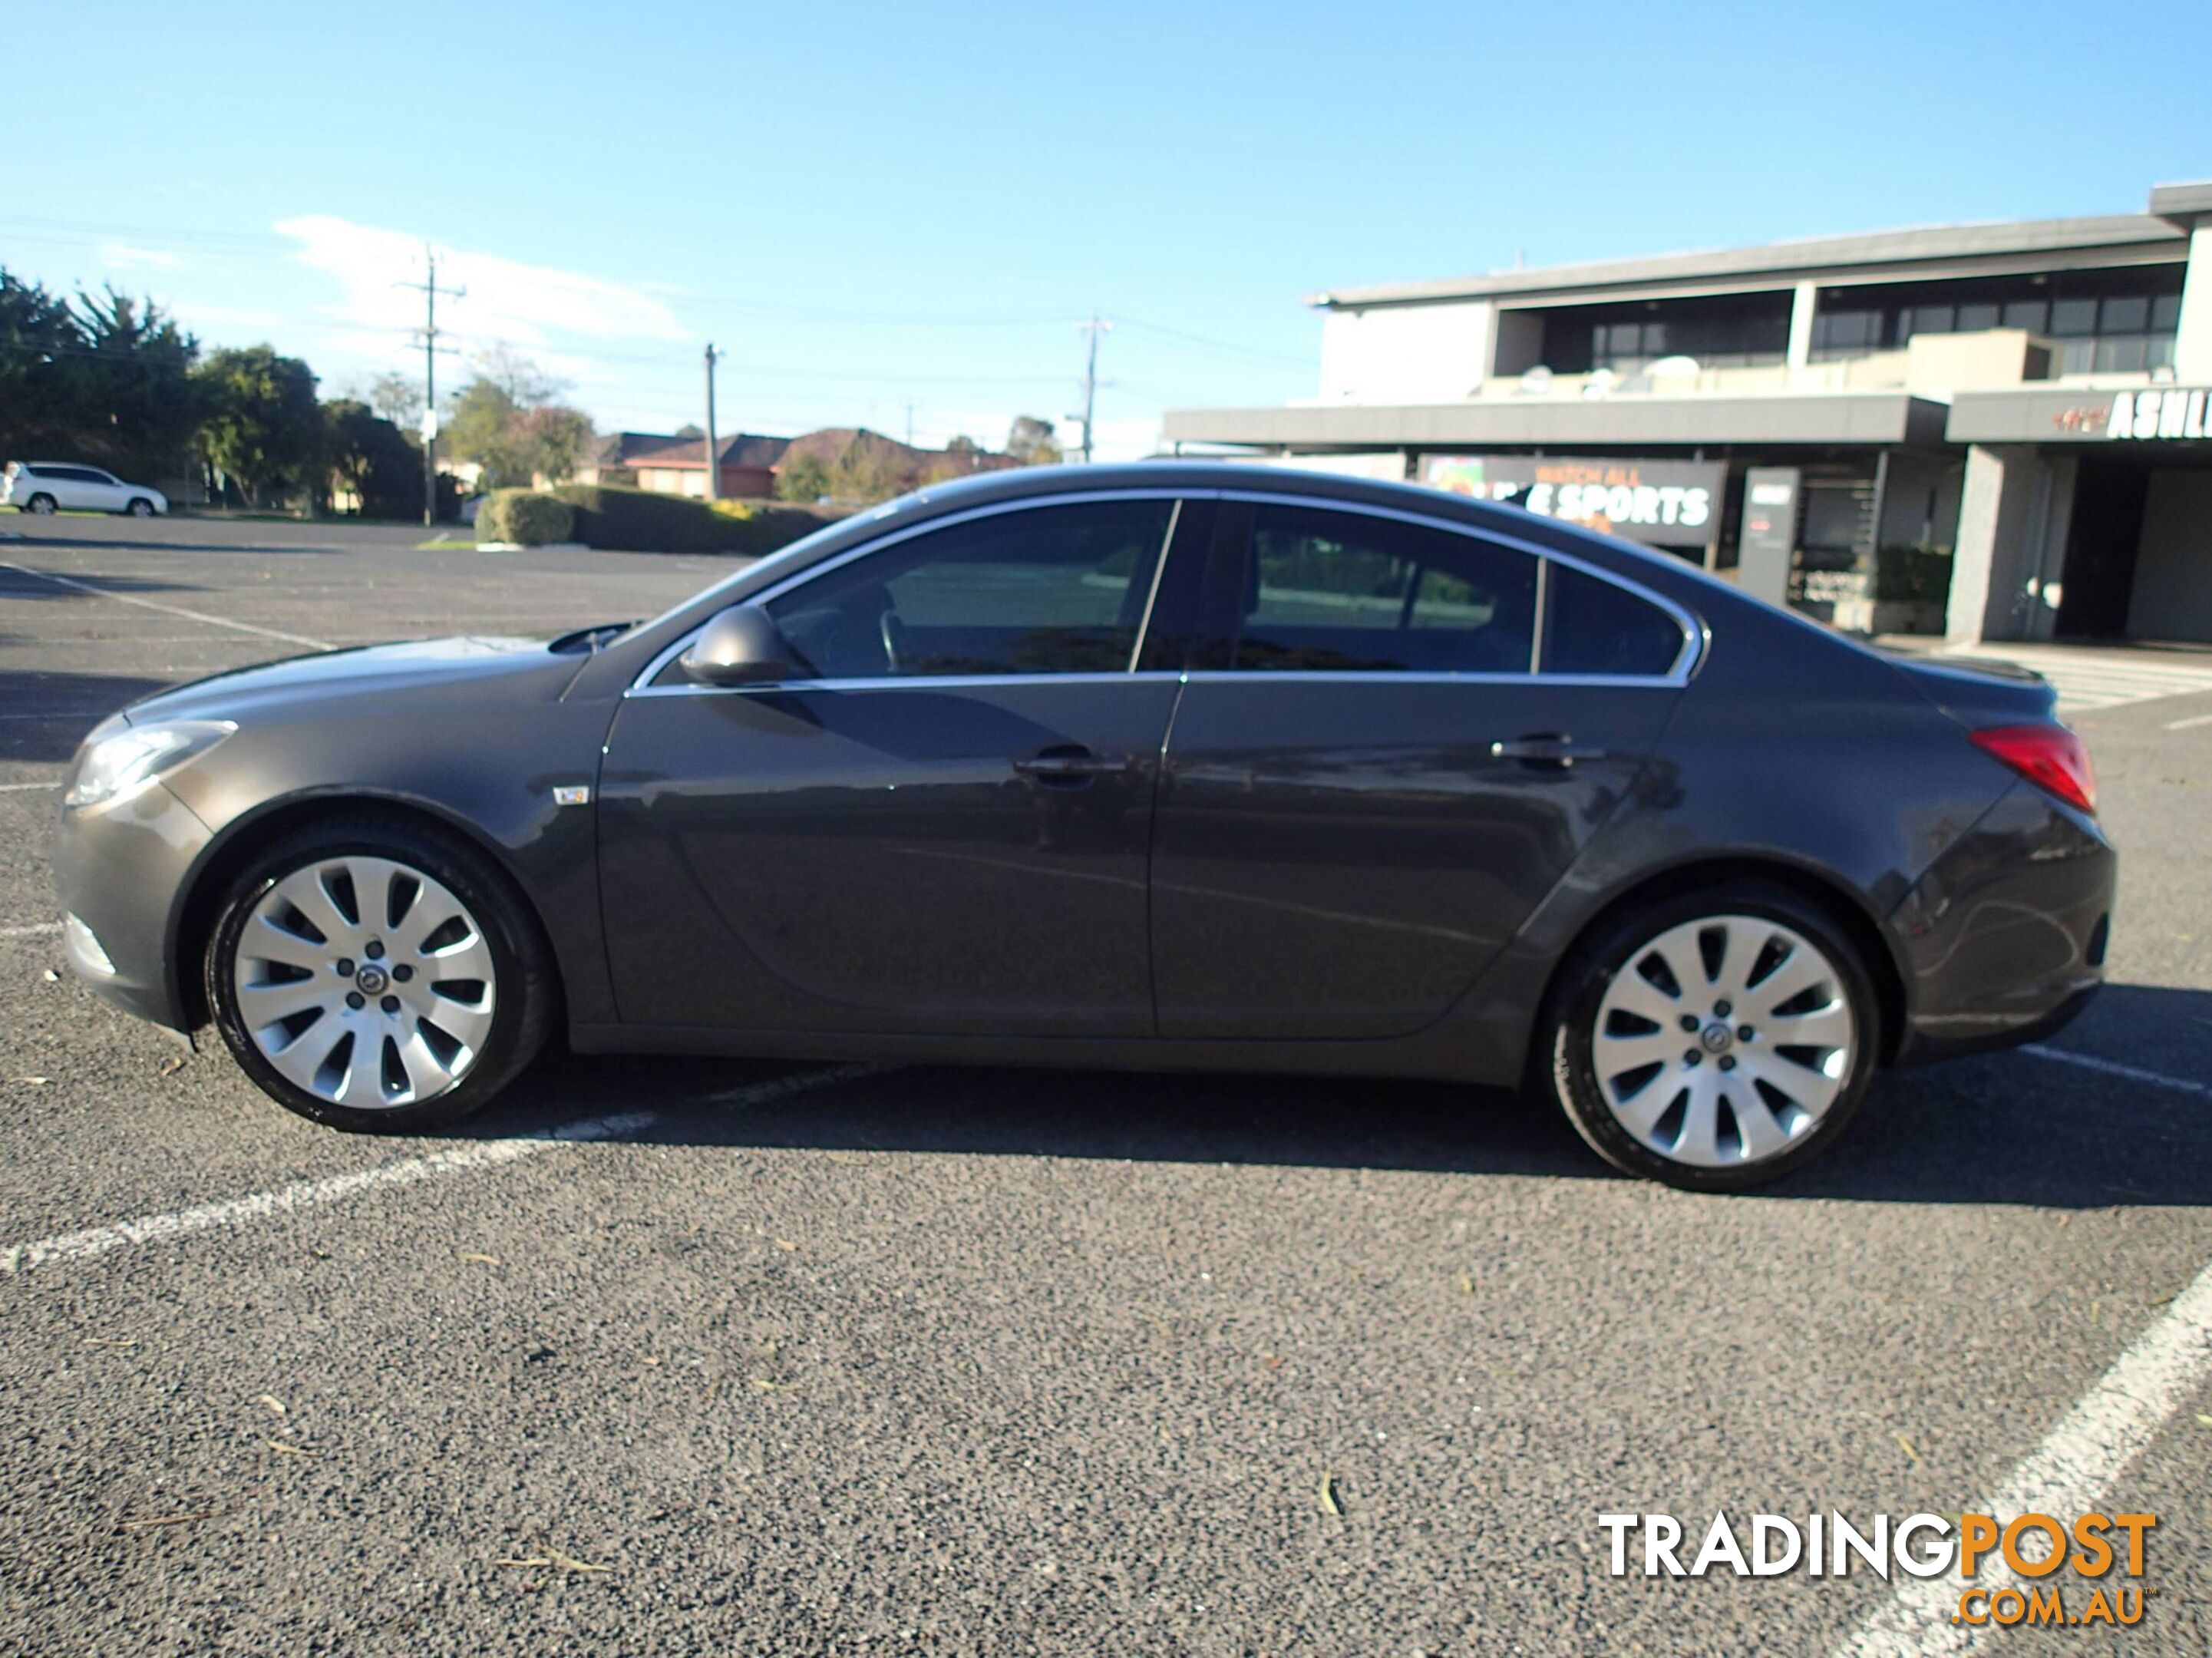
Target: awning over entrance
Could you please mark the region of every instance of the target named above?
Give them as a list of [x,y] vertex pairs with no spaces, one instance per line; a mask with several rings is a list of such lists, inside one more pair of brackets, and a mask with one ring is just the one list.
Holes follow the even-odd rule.
[[1500,398],[1445,404],[1285,407],[1170,411],[1164,418],[1164,435],[1171,441],[1310,449],[1540,446],[1547,448],[1754,445],[1878,446],[1942,441],[1947,406],[1900,392],[1847,395],[1811,395],[1741,398],[1626,397],[1582,401]]

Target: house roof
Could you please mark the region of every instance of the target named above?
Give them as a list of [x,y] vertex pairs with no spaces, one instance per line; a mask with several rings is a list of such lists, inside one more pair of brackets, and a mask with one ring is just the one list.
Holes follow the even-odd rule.
[[[2187,234],[2167,218],[2148,213],[2033,221],[1945,224],[1876,233],[1796,240],[1752,246],[1492,272],[1465,277],[1333,289],[1310,297],[1310,303],[1328,310],[1460,299],[1528,298],[1597,289],[1696,284],[1723,288],[1775,286],[1875,268],[1886,272],[1954,263],[2045,258],[2069,265],[2093,258],[2125,262],[2186,258]],[[2182,187],[2168,187],[2178,202]]]
[[[617,449],[612,464],[680,470],[704,468],[704,440],[701,438],[682,438],[657,434],[625,433],[617,434]],[[718,440],[719,463],[721,467],[772,467],[781,461],[791,440],[783,438],[753,434],[735,434]]]

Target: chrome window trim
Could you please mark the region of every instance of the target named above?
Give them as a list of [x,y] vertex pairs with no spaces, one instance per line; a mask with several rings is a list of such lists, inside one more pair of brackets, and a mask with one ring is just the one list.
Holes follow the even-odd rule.
[[[1218,491],[1220,500],[1357,513],[1455,534],[1515,550],[1543,561],[1554,561],[1621,589],[1669,615],[1683,633],[1683,645],[1668,673],[1652,676],[1576,676],[1543,674],[1534,655],[1542,647],[1540,629],[1531,649],[1534,670],[1527,677],[1565,683],[1595,683],[1684,687],[1701,657],[1709,635],[1695,616],[1682,605],[1628,579],[1571,554],[1489,527],[1462,524],[1399,508],[1334,498],[1233,489]],[[1352,670],[1322,675],[1328,677],[1416,678],[1415,675],[1389,671]],[[1514,680],[1519,676],[1446,675],[1443,679]],[[1280,680],[1291,676],[1261,670],[1221,671]],[[1544,576],[1539,568],[1540,594]]]
[[849,548],[819,564],[808,567],[735,604],[763,604],[856,560],[888,549],[921,534],[1012,512],[1118,501],[1164,500],[1175,503],[1163,538],[1143,616],[1131,651],[1132,669],[1117,673],[1033,674],[965,676],[886,676],[867,678],[786,680],[757,686],[654,685],[652,682],[694,641],[707,624],[705,620],[655,655],[632,681],[624,697],[821,689],[849,689],[876,684],[988,684],[1093,680],[1115,681],[1140,677],[1133,667],[1140,658],[1160,580],[1180,519],[1180,503],[1186,500],[1219,498],[1220,490],[1147,488],[1072,492],[992,503],[906,525]]
[[[1128,671],[797,679],[732,687],[651,683],[695,641],[704,622],[663,649],[635,677],[623,696],[746,695],[822,690],[848,692],[886,687],[977,689],[1051,683],[1121,683],[1135,680],[1183,679],[1189,683],[1366,683],[1424,684],[1542,684],[1601,688],[1680,689],[1686,687],[1709,643],[1709,631],[1685,606],[1629,579],[1570,553],[1486,526],[1467,525],[1396,507],[1330,497],[1238,489],[1146,489],[1091,490],[993,503],[901,527],[793,574],[738,603],[764,604],[855,560],[933,531],[1006,513],[1121,500],[1165,500],[1179,503],[1168,525]],[[1217,500],[1356,513],[1457,534],[1537,558],[1538,607],[1529,672],[1512,674],[1376,670],[1257,670],[1137,671],[1163,573],[1184,500]],[[1614,586],[1666,613],[1683,632],[1683,645],[1669,671],[1658,676],[1545,673],[1539,660],[1549,584],[1546,564],[1552,560]]]
[[794,679],[732,686],[709,686],[688,683],[635,686],[624,694],[625,699],[684,696],[704,693],[751,695],[896,690],[976,689],[1040,685],[1120,684],[1163,681],[1179,682],[1186,677],[1178,671],[1089,671],[1065,673],[1016,673],[989,675],[900,675],[839,678]]

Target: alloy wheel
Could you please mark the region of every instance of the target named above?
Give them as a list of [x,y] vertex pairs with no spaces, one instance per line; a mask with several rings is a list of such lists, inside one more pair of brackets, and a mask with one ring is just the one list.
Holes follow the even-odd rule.
[[238,938],[232,970],[240,1024],[262,1056],[295,1086],[337,1105],[370,1110],[413,1105],[447,1093],[468,1076],[492,1030],[497,989],[495,960],[480,924],[450,889],[418,869],[380,856],[349,855],[314,860],[278,879],[256,900]]
[[1705,1169],[1740,1168],[1775,1157],[1811,1132],[1842,1093],[1854,1069],[1858,1036],[1843,973],[1822,950],[1788,925],[1751,914],[1716,914],[1673,926],[1632,949],[1601,999],[1590,1037],[1594,1072],[1606,1104],[1623,1129],[1646,1150],[1676,1163]]

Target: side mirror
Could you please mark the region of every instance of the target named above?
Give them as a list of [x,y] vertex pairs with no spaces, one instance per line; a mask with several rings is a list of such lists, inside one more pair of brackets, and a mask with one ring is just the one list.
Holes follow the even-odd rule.
[[738,604],[713,616],[679,661],[687,676],[695,682],[718,686],[734,686],[775,682],[792,677],[795,668],[772,621],[759,608]]

